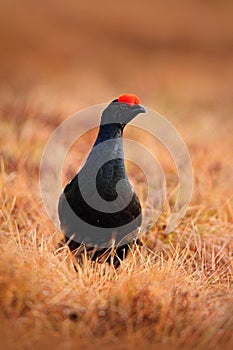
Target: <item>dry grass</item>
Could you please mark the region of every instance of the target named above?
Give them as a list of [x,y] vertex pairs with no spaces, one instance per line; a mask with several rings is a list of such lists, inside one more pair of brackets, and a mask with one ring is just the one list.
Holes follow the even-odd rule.
[[[233,349],[233,182],[233,139],[232,104],[233,98],[231,1],[188,2],[180,1],[182,10],[176,11],[176,5],[166,6],[158,1],[149,1],[137,10],[135,3],[130,0],[126,11],[121,15],[120,6],[114,19],[102,10],[109,11],[110,2],[104,1],[102,7],[89,9],[84,5],[77,6],[75,1],[71,1],[71,8],[64,4],[56,7],[52,0],[41,10],[32,2],[24,8],[18,5],[13,13],[7,2],[2,3],[1,20],[5,29],[0,34],[3,50],[3,58],[0,69],[1,84],[0,93],[0,195],[1,199],[0,222],[0,344],[2,349],[41,349],[49,347],[59,349],[94,348],[129,349],[133,348],[162,349]],[[38,183],[39,165],[44,145],[57,125],[69,115],[86,106],[105,102],[125,91],[139,94],[144,104],[161,112],[174,124],[185,140],[191,155],[195,178],[193,197],[185,217],[175,231],[167,236],[163,229],[169,214],[170,201],[156,224],[144,237],[145,249],[133,251],[117,271],[106,265],[92,265],[86,260],[75,272],[73,259],[66,247],[56,250],[56,245],[62,236],[47,217],[40,196]],[[67,162],[64,180],[70,178],[77,169],[85,153],[89,150],[94,136],[94,132],[82,138]],[[174,167],[166,154],[155,144],[156,154],[167,175],[169,195],[174,187]],[[142,200],[144,191],[142,174],[135,175],[134,168],[129,165],[129,173]],[[136,132],[128,128],[125,135],[138,137]],[[136,17],[127,15],[132,11],[133,3]],[[149,139],[141,137],[140,142],[150,143]],[[80,11],[82,19],[77,20]],[[146,10],[145,19],[141,14]]]
[[[15,106],[2,105],[1,128],[2,132],[1,143],[2,148],[0,189],[2,201],[1,210],[1,229],[0,242],[1,256],[0,265],[1,341],[4,349],[33,347],[40,348],[49,344],[57,348],[91,347],[98,346],[129,349],[135,346],[153,348],[157,344],[161,349],[169,347],[174,349],[187,348],[210,349],[231,348],[233,327],[232,270],[233,266],[232,251],[233,220],[232,199],[232,184],[228,180],[232,175],[230,164],[232,139],[225,134],[225,143],[221,144],[222,136],[221,131],[208,140],[202,137],[197,141],[187,136],[195,172],[195,187],[193,199],[186,216],[176,231],[168,236],[163,234],[163,226],[169,211],[167,207],[157,224],[144,238],[146,249],[133,252],[118,271],[106,265],[92,265],[85,260],[83,267],[77,266],[77,273],[73,267],[73,260],[66,247],[57,251],[55,247],[62,234],[56,231],[44,212],[38,189],[38,167],[43,146],[50,133],[62,117],[54,111],[43,114],[30,98],[28,103],[20,102]],[[94,133],[80,141],[87,151],[94,137]],[[164,158],[159,161],[166,167],[167,162]],[[134,179],[136,185],[140,190],[140,184]]]

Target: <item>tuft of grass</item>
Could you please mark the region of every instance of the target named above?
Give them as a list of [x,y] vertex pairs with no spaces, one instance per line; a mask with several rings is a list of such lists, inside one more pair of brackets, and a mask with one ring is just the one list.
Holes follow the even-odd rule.
[[[175,231],[168,235],[164,234],[164,226],[171,210],[172,200],[168,201],[157,223],[143,236],[144,249],[135,248],[117,271],[111,266],[92,263],[85,257],[81,266],[76,263],[66,246],[57,249],[56,245],[62,236],[61,232],[53,227],[44,210],[38,187],[38,172],[41,153],[46,139],[61,118],[55,111],[50,113],[50,124],[41,114],[39,108],[32,108],[28,102],[26,109],[3,108],[1,114],[2,146],[0,181],[1,204],[0,221],[0,297],[1,345],[3,349],[22,349],[32,347],[39,349],[45,346],[58,349],[83,347],[88,348],[98,347],[118,349],[144,348],[175,349],[231,349],[233,342],[233,299],[232,294],[233,236],[232,184],[227,180],[232,170],[229,164],[232,139],[225,137],[225,144],[221,142],[222,133],[209,139],[193,140],[193,135],[187,138],[195,173],[195,186],[193,198],[185,217]],[[133,165],[129,165],[129,173],[143,202],[144,200],[143,174],[134,171]],[[94,137],[93,133],[80,141],[86,150],[90,147]],[[81,154],[77,154],[78,146],[73,149],[77,166],[82,160]],[[159,160],[169,176],[170,169],[164,157]],[[168,186],[168,193],[173,194],[172,181]],[[75,163],[70,161],[68,166]]]

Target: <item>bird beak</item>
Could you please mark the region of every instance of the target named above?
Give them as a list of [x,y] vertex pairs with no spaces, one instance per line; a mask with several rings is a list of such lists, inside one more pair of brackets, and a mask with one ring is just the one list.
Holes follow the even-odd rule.
[[136,113],[146,113],[147,112],[145,108],[143,106],[136,104],[135,106],[134,104],[133,110],[136,111],[138,112]]

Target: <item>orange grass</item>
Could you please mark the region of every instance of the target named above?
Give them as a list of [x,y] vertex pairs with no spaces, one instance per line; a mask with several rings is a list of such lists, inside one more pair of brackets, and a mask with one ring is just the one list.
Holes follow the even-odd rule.
[[[43,147],[49,135],[63,117],[58,115],[56,111],[49,112],[49,117],[42,113],[30,97],[26,105],[22,100],[15,106],[3,105],[1,111],[1,150],[2,148],[0,187],[1,198],[0,265],[0,297],[1,343],[3,349],[41,348],[48,345],[60,349],[68,348],[97,347],[121,349],[153,347],[177,349],[182,348],[208,349],[230,348],[233,343],[232,250],[233,225],[232,192],[232,183],[228,180],[232,174],[232,168],[230,164],[232,139],[227,137],[223,145],[221,130],[209,140],[202,138],[195,142],[193,136],[187,136],[187,141],[191,153],[195,176],[195,185],[193,198],[186,215],[177,229],[167,237],[163,232],[163,226],[169,213],[169,202],[155,227],[144,238],[145,247],[140,251],[136,248],[117,271],[108,266],[91,263],[85,259],[82,267],[76,264],[77,272],[73,268],[74,260],[66,247],[56,250],[56,244],[63,235],[55,229],[45,213],[38,189],[38,175],[39,163]],[[86,147],[80,149],[88,151],[94,136],[93,131],[90,137],[87,133],[80,142]],[[140,176],[134,179],[134,172],[129,163],[129,173],[139,192],[143,183]],[[160,161],[169,177],[169,163],[165,157],[161,157]],[[75,147],[77,166],[81,160],[80,150]],[[180,126],[179,132],[185,132],[185,126]],[[193,126],[202,124],[192,119]]]
[[[212,350],[233,348],[233,151],[233,99],[232,2],[215,0],[202,2],[178,0],[167,4],[161,1],[136,2],[131,0],[116,3],[103,0],[95,4],[73,1],[56,3],[51,0],[40,3],[24,0],[24,6],[16,1],[1,2],[0,130],[0,349],[7,349],[110,349],[189,349]],[[43,149],[50,135],[61,121],[81,108],[109,101],[123,93],[137,94],[145,106],[157,110],[171,121],[183,137],[191,155],[195,182],[192,200],[180,225],[169,235],[164,235],[164,226],[171,211],[176,180],[174,164],[161,146],[128,126],[124,136],[132,136],[152,148],[165,172],[168,183],[168,198],[157,224],[143,237],[144,249],[135,248],[116,272],[111,266],[92,264],[85,258],[82,267],[76,263],[66,247],[55,248],[63,234],[53,226],[46,213],[39,192],[39,165]],[[74,175],[93,142],[96,130],[85,135],[75,144],[66,160],[62,179],[64,184]],[[143,203],[145,195],[145,176],[131,164],[127,163],[129,175]]]

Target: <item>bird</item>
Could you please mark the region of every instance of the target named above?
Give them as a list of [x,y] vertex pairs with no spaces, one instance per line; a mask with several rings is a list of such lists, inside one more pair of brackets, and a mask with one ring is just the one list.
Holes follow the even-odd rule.
[[102,114],[97,137],[83,167],[65,187],[59,199],[58,210],[61,230],[64,234],[64,239],[70,250],[80,256],[85,250],[92,261],[112,263],[117,269],[127,255],[133,243],[141,244],[138,235],[142,221],[142,208],[138,197],[128,177],[125,166],[122,136],[125,126],[140,113],[146,113],[146,109],[141,105],[138,96],[131,94],[122,94],[107,105]]

